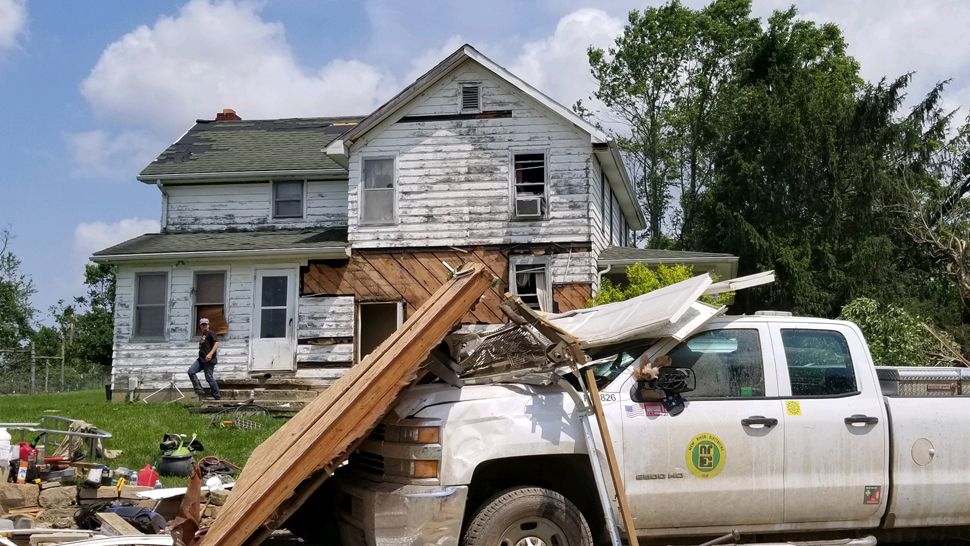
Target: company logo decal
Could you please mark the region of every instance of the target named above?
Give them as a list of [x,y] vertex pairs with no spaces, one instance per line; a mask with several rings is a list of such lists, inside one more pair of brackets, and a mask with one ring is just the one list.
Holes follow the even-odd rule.
[[720,438],[710,433],[701,433],[691,439],[686,450],[686,464],[691,473],[698,478],[712,478],[719,474],[725,466],[727,453],[724,445]]

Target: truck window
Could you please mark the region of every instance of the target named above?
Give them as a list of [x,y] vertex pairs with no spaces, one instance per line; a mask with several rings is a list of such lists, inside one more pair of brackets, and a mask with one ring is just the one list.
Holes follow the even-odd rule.
[[765,396],[764,374],[759,332],[755,329],[724,329],[703,332],[681,343],[668,353],[672,360],[672,366],[690,368],[694,371],[696,386],[694,391],[682,394],[686,400],[705,398],[745,398]]
[[834,396],[858,392],[848,346],[845,336],[836,331],[808,329],[780,329],[787,362],[792,396]]

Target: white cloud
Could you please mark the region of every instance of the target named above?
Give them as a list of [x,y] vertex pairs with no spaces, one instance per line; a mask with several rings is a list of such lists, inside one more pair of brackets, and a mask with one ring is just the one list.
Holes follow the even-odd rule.
[[159,220],[138,218],[128,218],[113,222],[96,221],[77,224],[74,232],[74,250],[76,255],[86,263],[91,254],[119,243],[146,233],[157,233],[160,227]]
[[89,177],[131,177],[151,161],[166,145],[164,140],[144,131],[127,131],[111,132],[103,130],[93,130],[84,132],[66,134],[65,138],[73,159],[78,168],[78,174]]
[[587,47],[608,47],[623,30],[623,20],[612,17],[602,10],[586,8],[568,14],[560,19],[553,34],[546,38],[525,44],[522,52],[508,68],[514,73],[541,91],[568,107],[580,99],[586,99],[596,89],[596,83],[590,72],[587,55]]
[[0,0],[0,54],[17,46],[19,39],[26,29],[27,19],[27,10],[24,0]]
[[109,120],[161,132],[170,138],[198,118],[211,118],[223,108],[233,108],[245,119],[316,116],[366,113],[397,91],[397,83],[375,66],[351,59],[333,59],[320,69],[308,69],[299,65],[290,48],[282,24],[261,19],[258,4],[232,1],[192,0],[174,16],[161,17],[151,26],[140,26],[107,47],[87,78],[81,83],[81,93],[97,113]]

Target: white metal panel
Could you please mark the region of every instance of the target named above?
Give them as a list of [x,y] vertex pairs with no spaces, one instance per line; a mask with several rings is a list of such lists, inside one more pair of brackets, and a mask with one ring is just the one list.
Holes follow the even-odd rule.
[[[785,522],[803,524],[801,528],[812,529],[816,522],[840,522],[840,526],[851,528],[877,527],[885,508],[889,482],[888,465],[889,461],[887,416],[872,363],[859,330],[847,323],[828,321],[794,321],[787,323],[776,321],[771,324],[772,340],[785,412]],[[843,335],[849,350],[858,392],[836,396],[793,396],[790,377],[782,334],[782,329],[830,331]],[[869,416],[879,420],[874,424],[848,424],[845,419],[853,416]],[[879,488],[879,497],[873,498],[874,488]]]
[[[597,347],[650,336],[666,329],[680,320],[692,307],[696,300],[712,282],[708,274],[704,274],[624,301],[547,316],[549,322],[580,339],[584,347]],[[712,308],[709,319],[718,311]]]
[[967,470],[968,455],[970,455],[970,436],[966,433],[970,428],[970,397],[924,398],[908,398],[892,397],[886,399],[889,411],[893,449],[892,456],[892,492],[887,523],[897,527],[932,527],[970,524],[970,474]]

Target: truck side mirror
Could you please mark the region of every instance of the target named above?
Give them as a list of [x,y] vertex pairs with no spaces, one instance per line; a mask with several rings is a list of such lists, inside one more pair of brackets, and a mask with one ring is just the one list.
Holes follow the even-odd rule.
[[657,382],[657,387],[669,394],[678,394],[693,391],[696,386],[696,378],[691,368],[673,367],[665,367],[660,369],[660,373]]

